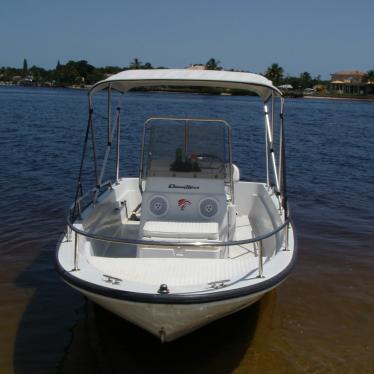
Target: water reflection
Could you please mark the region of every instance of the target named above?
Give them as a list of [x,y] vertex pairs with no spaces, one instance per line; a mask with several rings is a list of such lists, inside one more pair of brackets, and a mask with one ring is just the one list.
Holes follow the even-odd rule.
[[[32,294],[24,310],[15,310],[21,317],[15,338],[13,360],[13,369],[16,374],[41,373],[122,373],[126,372],[135,373],[161,372],[168,373],[231,373],[245,361],[256,359],[254,344],[267,340],[267,335],[271,330],[263,326],[272,326],[273,313],[277,298],[275,290],[264,296],[261,300],[250,307],[207,326],[181,339],[163,345],[152,335],[85,299],[61,281],[54,270],[53,261],[53,252],[46,250],[41,252],[28,267],[21,271],[14,283],[16,288],[27,293],[29,289]],[[261,329],[261,340],[255,333]]]
[[258,323],[264,323],[271,318],[273,307],[276,300],[276,292],[271,292],[260,301],[250,307],[207,326],[183,338],[170,343],[160,344],[159,340],[143,330],[131,324],[89,301],[86,306],[87,313],[74,328],[73,332],[74,340],[66,354],[60,367],[62,373],[77,373],[88,368],[100,373],[147,373],[151,372],[174,373],[230,373],[239,366],[244,356],[251,348],[251,344],[255,335]]
[[56,372],[58,363],[71,338],[71,329],[76,322],[77,318],[82,317],[84,299],[76,292],[62,282],[54,271],[53,260],[53,254],[50,250],[40,253],[32,263],[18,275],[14,283],[16,288],[25,293],[29,290],[33,293],[23,313],[15,308],[13,313],[18,313],[22,316],[19,322],[14,345],[13,366],[14,372],[18,374],[41,373],[51,373]]

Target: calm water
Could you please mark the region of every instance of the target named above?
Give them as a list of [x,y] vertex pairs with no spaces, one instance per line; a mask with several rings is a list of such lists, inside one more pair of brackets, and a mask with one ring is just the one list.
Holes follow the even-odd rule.
[[[290,200],[299,238],[299,258],[292,276],[281,286],[252,307],[218,322],[173,343],[162,346],[150,335],[90,303],[63,283],[55,274],[53,260],[55,244],[63,228],[65,210],[73,198],[80,153],[86,122],[86,93],[81,91],[1,87],[0,92],[0,157],[2,197],[0,207],[0,373],[33,373],[142,373],[149,372],[192,373],[279,373],[374,372],[374,124],[374,103],[325,100],[289,100],[286,104],[288,145],[288,179]],[[224,117],[234,126],[234,158],[244,177],[258,179],[263,176],[262,165],[255,162],[262,155],[263,137],[259,100],[251,97],[223,97],[157,93],[128,95],[124,111],[123,133],[130,142],[123,151],[123,170],[133,175],[137,173],[138,145],[142,123],[148,116],[161,114]],[[106,97],[98,96],[98,107],[101,111]]]

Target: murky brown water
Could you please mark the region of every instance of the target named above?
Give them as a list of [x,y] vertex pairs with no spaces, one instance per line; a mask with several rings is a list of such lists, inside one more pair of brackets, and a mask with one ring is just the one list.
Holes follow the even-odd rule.
[[318,248],[319,242],[301,238],[299,245],[300,253],[297,265],[291,277],[276,290],[268,294],[254,306],[210,325],[175,342],[163,345],[151,335],[82,298],[57,278],[53,270],[51,251],[30,251],[30,247],[18,250],[18,256],[4,254],[1,259],[0,294],[0,334],[1,338],[0,373],[83,373],[146,373],[150,372],[181,373],[349,373],[374,373],[374,319],[373,257],[365,262],[353,254],[340,257],[328,247]]
[[[154,337],[87,301],[58,278],[54,270],[53,251],[64,221],[64,208],[71,200],[76,169],[70,153],[78,144],[66,143],[66,128],[62,125],[84,112],[86,96],[79,92],[25,89],[17,91],[0,91],[0,123],[2,127],[1,153],[3,199],[0,204],[0,373],[159,373],[374,373],[374,232],[373,228],[374,206],[372,183],[374,174],[369,167],[372,148],[366,139],[374,139],[374,129],[366,120],[373,117],[374,107],[367,104],[349,104],[291,102],[288,108],[294,108],[300,126],[305,123],[298,113],[309,114],[314,121],[291,134],[289,182],[299,240],[299,257],[295,268],[289,279],[255,305],[234,315],[221,320],[172,343],[162,345]],[[343,111],[345,121],[335,120],[347,134],[341,144],[328,136],[325,118],[334,123],[334,116]],[[61,113],[52,132],[41,124],[52,122],[61,105],[70,109]],[[346,159],[341,159],[343,152],[324,147],[325,142],[348,152]],[[356,133],[350,134],[350,127],[343,128],[343,123],[356,123]],[[300,160],[300,152],[308,155],[317,148],[317,156]],[[204,97],[204,106],[212,102],[223,99]],[[75,135],[81,139],[82,128],[77,128]],[[163,97],[156,96],[157,105],[162,105]],[[227,99],[241,105],[240,98]],[[301,138],[308,140],[301,144],[296,143]],[[19,127],[18,123],[27,123],[25,127]],[[44,113],[49,104],[51,111]],[[84,127],[84,115],[80,120]]]

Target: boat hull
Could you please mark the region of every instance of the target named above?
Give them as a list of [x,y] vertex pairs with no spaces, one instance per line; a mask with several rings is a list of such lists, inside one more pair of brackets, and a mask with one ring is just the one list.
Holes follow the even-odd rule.
[[88,298],[99,305],[126,320],[140,327],[161,339],[162,342],[169,342],[200,328],[207,324],[245,308],[259,300],[267,291],[260,292],[242,297],[231,299],[213,302],[193,304],[166,304],[128,301],[128,300],[117,299],[96,294],[87,291],[73,286]]

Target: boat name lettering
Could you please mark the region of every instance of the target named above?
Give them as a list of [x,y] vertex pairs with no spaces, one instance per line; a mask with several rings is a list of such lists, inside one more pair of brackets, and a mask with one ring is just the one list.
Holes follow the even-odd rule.
[[174,184],[169,184],[168,188],[186,189],[198,189],[201,187],[190,185],[184,185],[182,186]]

